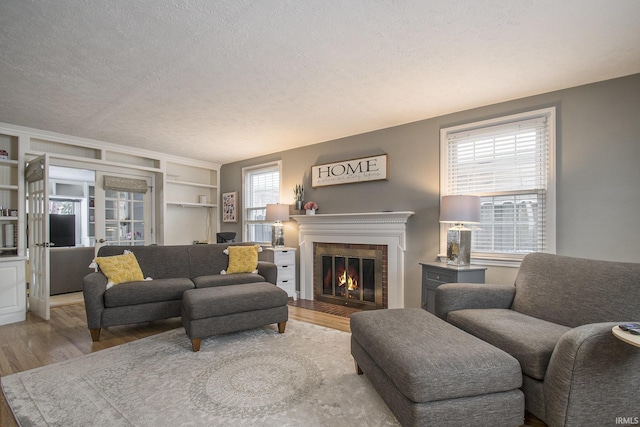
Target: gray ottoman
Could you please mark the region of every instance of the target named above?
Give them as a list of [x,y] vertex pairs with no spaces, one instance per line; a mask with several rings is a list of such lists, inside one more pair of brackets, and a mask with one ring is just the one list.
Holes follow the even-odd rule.
[[519,389],[522,382],[520,365],[512,356],[418,308],[365,311],[351,315],[351,352],[355,360],[358,374],[364,373],[403,426],[429,425],[438,426],[516,426],[524,423],[524,395]]
[[270,283],[264,282],[253,283],[203,288],[193,289],[185,291],[182,300],[182,322],[191,341],[194,353],[199,351],[202,338],[213,335],[254,328],[277,322],[279,332],[284,334],[288,313],[287,303],[288,299],[287,292]]

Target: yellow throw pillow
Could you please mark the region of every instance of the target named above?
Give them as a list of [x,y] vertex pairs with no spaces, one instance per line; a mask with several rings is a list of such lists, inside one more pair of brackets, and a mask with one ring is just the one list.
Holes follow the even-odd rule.
[[109,282],[116,284],[133,281],[143,281],[144,277],[135,255],[130,252],[126,254],[106,257],[96,257],[96,262],[105,276],[106,276]]
[[230,246],[227,248],[229,257],[228,267],[226,271],[224,269],[222,274],[247,273],[257,273],[259,245],[254,245],[252,246]]

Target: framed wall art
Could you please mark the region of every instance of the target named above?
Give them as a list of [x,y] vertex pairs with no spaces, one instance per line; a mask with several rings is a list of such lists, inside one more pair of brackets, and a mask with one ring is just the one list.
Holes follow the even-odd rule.
[[380,155],[312,166],[311,171],[311,179],[312,187],[317,187],[344,184],[374,181],[381,180],[388,180],[388,170],[389,166],[387,153]]
[[238,222],[237,212],[238,192],[227,192],[222,194],[222,222]]

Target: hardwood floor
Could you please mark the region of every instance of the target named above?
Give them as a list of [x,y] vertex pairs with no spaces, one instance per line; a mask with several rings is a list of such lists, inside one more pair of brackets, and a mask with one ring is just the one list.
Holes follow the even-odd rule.
[[[179,318],[151,322],[146,324],[112,327],[103,329],[99,343],[92,343],[86,324],[86,318],[83,302],[78,302],[51,307],[51,321],[45,321],[28,312],[26,321],[8,325],[0,326],[0,377],[59,362],[180,327],[183,327]],[[289,309],[290,318],[344,331],[350,333],[348,311],[341,315],[331,314],[290,304]],[[4,395],[0,392],[0,426],[9,427],[18,426],[5,400]],[[527,417],[525,426],[541,427],[545,425],[531,417]]]

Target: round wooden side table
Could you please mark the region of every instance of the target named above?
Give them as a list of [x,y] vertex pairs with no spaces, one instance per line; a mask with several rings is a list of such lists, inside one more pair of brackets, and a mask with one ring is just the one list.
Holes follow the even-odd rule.
[[630,333],[626,331],[621,330],[617,325],[612,328],[612,333],[618,338],[623,341],[627,343],[635,346],[640,348],[640,335],[635,335]]

